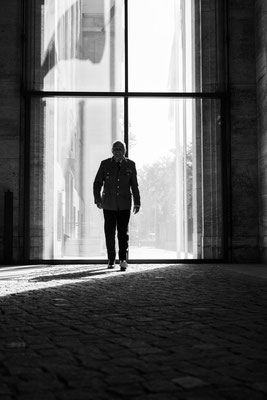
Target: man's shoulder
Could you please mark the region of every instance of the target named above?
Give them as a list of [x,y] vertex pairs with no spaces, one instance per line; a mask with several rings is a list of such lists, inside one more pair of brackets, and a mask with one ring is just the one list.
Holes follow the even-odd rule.
[[[108,165],[112,164],[113,158],[111,157],[112,158],[108,158],[101,161],[102,166],[110,166]],[[128,158],[126,158],[124,159],[128,166],[134,166],[135,164],[136,163],[132,160]]]
[[103,165],[110,164],[112,162],[112,158],[108,158],[101,161],[102,166]]
[[132,160],[128,158],[125,158],[126,163],[128,163],[128,165],[133,165],[134,167],[135,163],[133,160]]

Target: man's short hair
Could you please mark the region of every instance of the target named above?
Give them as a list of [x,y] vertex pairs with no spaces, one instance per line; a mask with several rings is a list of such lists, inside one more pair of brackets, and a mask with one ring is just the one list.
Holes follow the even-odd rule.
[[112,152],[114,147],[114,146],[119,143],[120,144],[123,146],[124,150],[125,153],[126,151],[126,146],[125,142],[124,142],[120,140],[117,140],[113,142],[112,147]]

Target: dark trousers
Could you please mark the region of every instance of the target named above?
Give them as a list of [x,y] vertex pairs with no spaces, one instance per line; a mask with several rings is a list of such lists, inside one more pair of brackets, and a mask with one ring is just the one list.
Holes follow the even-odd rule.
[[116,211],[104,209],[104,227],[106,242],[107,251],[109,262],[112,263],[116,260],[115,238],[116,228],[117,228],[119,248],[119,260],[127,260],[128,250],[128,240],[129,242],[128,228],[130,216],[130,210],[120,210]]

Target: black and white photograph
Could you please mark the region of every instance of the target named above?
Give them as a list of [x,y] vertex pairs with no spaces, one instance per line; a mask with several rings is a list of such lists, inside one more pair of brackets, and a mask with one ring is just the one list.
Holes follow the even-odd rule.
[[0,400],[267,400],[267,38],[267,0],[0,0],[0,366]]

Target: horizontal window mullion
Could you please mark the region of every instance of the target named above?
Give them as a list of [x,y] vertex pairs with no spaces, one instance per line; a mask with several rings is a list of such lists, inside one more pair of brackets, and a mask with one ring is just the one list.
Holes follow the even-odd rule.
[[137,98],[136,97],[144,98],[147,97],[153,98],[151,97],[170,98],[225,98],[229,95],[225,92],[163,92],[85,92],[63,91],[26,91],[25,94],[26,97],[95,97],[99,98],[103,97]]

